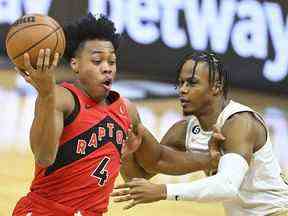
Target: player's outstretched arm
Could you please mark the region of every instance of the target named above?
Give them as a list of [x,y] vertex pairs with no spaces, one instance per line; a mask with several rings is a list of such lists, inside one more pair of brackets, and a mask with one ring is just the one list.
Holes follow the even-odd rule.
[[185,147],[187,121],[185,120],[176,123],[170,128],[161,141],[159,145],[155,145],[156,141],[152,134],[145,128],[142,145],[138,149],[135,153],[137,160],[144,169],[150,172],[162,173],[172,175],[180,175],[190,173],[196,171],[208,169],[210,166],[212,161],[208,152],[196,151],[186,152]]
[[[216,175],[190,183],[174,184],[165,185],[166,191],[166,198],[173,200],[187,200],[203,202],[216,201],[228,201],[236,199],[241,185],[246,174],[247,173],[252,156],[255,151],[265,144],[266,138],[266,128],[249,112],[243,112],[234,115],[226,121],[222,129],[222,133],[227,138],[223,144],[224,155],[220,159],[218,167],[218,171]],[[182,188],[185,188],[185,192]]]
[[[203,170],[209,168],[211,163],[211,159],[208,153],[195,151],[193,152],[185,152],[185,144],[187,121],[181,121],[172,126],[162,140],[160,145],[153,135],[141,124],[136,108],[132,106],[131,110],[136,119],[138,115],[138,120],[135,121],[137,128],[134,130],[137,135],[141,130],[142,141],[137,150],[134,154],[136,159],[138,163],[142,167],[149,173],[161,173],[173,175],[179,175],[189,173],[194,171]],[[215,140],[218,138],[217,136]],[[132,117],[133,120],[133,114]]]
[[61,87],[57,87],[55,79],[55,70],[57,66],[59,58],[59,54],[55,54],[52,64],[50,62],[50,48],[45,50],[40,50],[36,69],[31,66],[29,56],[26,52],[24,56],[26,71],[22,72],[18,70],[25,80],[37,90],[38,94],[35,104],[35,110],[34,119],[30,131],[30,143],[32,151],[33,152],[36,164],[45,167],[49,166],[54,162],[57,152],[59,139],[63,129],[63,117],[68,103],[66,102],[72,97]]
[[237,198],[241,184],[249,168],[249,165],[253,152],[263,146],[266,140],[266,131],[263,125],[258,121],[250,113],[244,112],[245,113],[236,114],[226,122],[222,130],[223,134],[226,138],[223,149],[225,153],[220,160],[218,168],[218,172],[216,175],[195,181],[190,183],[168,184],[153,184],[143,179],[136,179],[130,182],[120,185],[115,188],[126,189],[113,192],[112,196],[117,197],[115,201],[120,202],[131,200],[133,201],[125,207],[128,209],[140,203],[147,203],[157,201],[162,199],[177,200],[184,200],[204,202],[215,201],[228,201]]

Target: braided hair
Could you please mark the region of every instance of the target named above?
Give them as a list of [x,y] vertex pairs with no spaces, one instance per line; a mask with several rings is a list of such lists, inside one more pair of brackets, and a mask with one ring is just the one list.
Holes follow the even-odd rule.
[[177,67],[177,80],[178,80],[181,70],[184,64],[189,60],[193,60],[195,63],[192,72],[192,79],[195,75],[195,72],[197,68],[197,66],[200,62],[204,62],[207,63],[209,70],[209,83],[210,85],[214,85],[215,83],[219,83],[222,87],[223,94],[225,98],[227,98],[228,90],[228,82],[229,80],[228,73],[224,68],[223,64],[217,55],[211,52],[192,52],[194,53],[189,53],[184,56],[179,63]]

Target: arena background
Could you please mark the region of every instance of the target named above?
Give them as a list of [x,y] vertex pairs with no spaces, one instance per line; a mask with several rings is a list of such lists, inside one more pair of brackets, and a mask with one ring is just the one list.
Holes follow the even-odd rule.
[[[288,102],[286,98],[288,93],[288,30],[287,15],[288,7],[286,1],[226,0],[169,0],[60,0],[0,0],[0,185],[0,216],[11,215],[13,207],[19,198],[26,193],[33,175],[33,160],[29,147],[28,132],[32,121],[35,97],[35,91],[31,88],[13,71],[13,67],[6,56],[5,47],[5,36],[9,26],[19,17],[27,13],[37,13],[48,14],[63,24],[85,14],[89,11],[95,14],[104,13],[114,20],[123,38],[119,52],[118,73],[118,78],[113,87],[125,96],[136,102],[143,122],[160,139],[170,126],[181,118],[181,109],[178,103],[173,85],[176,75],[176,68],[177,60],[187,52],[193,50],[210,50],[220,55],[231,75],[231,88],[230,97],[237,101],[250,105],[263,115],[269,127],[274,143],[274,150],[285,173],[288,169],[287,147],[288,135]],[[223,209],[220,203],[202,204],[190,202],[174,202],[162,201],[157,203],[140,206],[128,211],[122,211],[123,205],[110,203],[111,208],[107,215],[119,216],[126,215],[177,215],[181,216],[190,215],[224,215]],[[204,176],[200,171],[199,173],[176,177],[161,175],[156,176],[152,181],[161,182],[179,182],[190,181]],[[73,76],[67,67],[64,61],[57,72],[57,81],[72,80]],[[122,181],[119,176],[118,182]]]

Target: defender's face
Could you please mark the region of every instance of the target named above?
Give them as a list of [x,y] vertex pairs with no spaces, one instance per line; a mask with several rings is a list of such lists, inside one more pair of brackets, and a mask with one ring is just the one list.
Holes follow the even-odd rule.
[[110,41],[100,40],[97,39],[95,40],[86,41],[82,49],[80,54],[76,57],[78,74],[79,79],[82,85],[90,96],[93,98],[97,98],[104,99],[108,94],[111,89],[113,80],[114,80],[116,73],[116,57],[114,47]]
[[178,82],[179,94],[179,98],[183,109],[183,113],[185,116],[190,115],[194,115],[198,117],[201,115],[205,115],[210,109],[212,102],[213,98],[211,89],[209,83],[209,71],[206,63],[198,62],[194,77],[192,78],[193,69],[195,62],[192,60],[187,60],[184,64],[180,72]]

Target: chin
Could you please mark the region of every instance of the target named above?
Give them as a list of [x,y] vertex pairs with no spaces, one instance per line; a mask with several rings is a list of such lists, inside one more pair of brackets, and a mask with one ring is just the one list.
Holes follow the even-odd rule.
[[182,112],[183,116],[188,116],[193,115],[193,111],[189,110],[185,109],[187,110],[183,109]]

